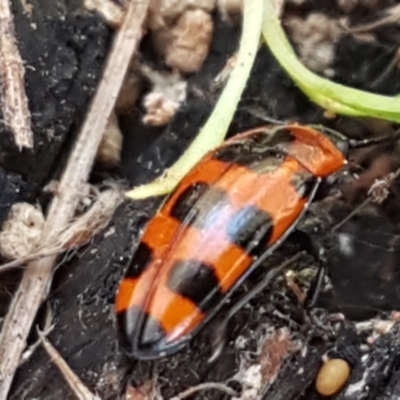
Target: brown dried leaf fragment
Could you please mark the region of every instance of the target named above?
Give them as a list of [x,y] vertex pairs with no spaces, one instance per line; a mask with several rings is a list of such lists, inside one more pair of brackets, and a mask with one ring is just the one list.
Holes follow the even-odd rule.
[[20,56],[16,41],[14,30],[13,19],[10,7],[9,0],[0,0],[0,101],[4,122],[7,128],[11,131],[14,136],[15,142],[19,149],[33,147],[33,133],[31,127],[31,117],[28,105],[28,100],[25,92],[24,69],[23,62]]
[[159,398],[155,380],[148,380],[143,383],[140,387],[136,387],[129,385],[127,387],[123,399],[126,400],[154,400]]
[[260,339],[258,347],[258,358],[256,363],[250,363],[243,358],[238,373],[232,378],[241,383],[243,389],[239,397],[235,397],[231,400],[257,400],[263,398],[268,389],[277,377],[285,359],[288,355],[298,347],[291,339],[289,330],[286,328],[276,329],[270,330],[264,335]]
[[295,273],[293,271],[289,271],[285,274],[286,282],[287,286],[291,289],[293,293],[296,297],[300,304],[304,304],[305,301],[307,297],[306,293],[302,290],[296,281]]
[[259,358],[261,369],[262,380],[264,385],[271,385],[275,380],[283,363],[284,360],[295,346],[291,338],[289,330],[286,328],[282,328],[275,331],[265,339],[261,347],[261,352]]

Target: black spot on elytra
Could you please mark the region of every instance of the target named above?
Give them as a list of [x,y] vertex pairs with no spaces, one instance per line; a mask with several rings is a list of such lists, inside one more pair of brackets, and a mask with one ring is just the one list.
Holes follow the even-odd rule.
[[309,198],[318,183],[318,178],[314,176],[310,173],[304,170],[303,170],[294,174],[291,180],[291,183],[295,188],[300,198]]
[[272,135],[268,136],[265,141],[265,144],[271,147],[276,147],[281,145],[290,143],[296,140],[296,138],[291,131],[285,128],[284,128],[276,130]]
[[117,321],[119,337],[120,342],[126,352],[133,357],[140,359],[150,359],[158,356],[160,344],[165,337],[165,332],[160,323],[152,317],[140,307],[134,306],[123,312],[117,314]]
[[208,229],[216,222],[217,218],[223,215],[223,209],[229,207],[229,195],[223,190],[209,185],[205,183],[195,183],[186,189],[179,197],[171,210],[171,216],[177,219],[186,225],[190,225],[200,229]]
[[[189,213],[191,212],[195,214],[194,206],[199,199],[209,188],[209,184],[202,182],[196,182],[184,190],[180,196],[177,199],[174,205],[171,210],[171,216],[183,222],[187,218]],[[196,216],[194,214],[192,218]]]
[[131,353],[137,345],[138,330],[141,323],[145,317],[145,315],[141,309],[141,308],[135,306],[121,312],[117,313],[117,323],[119,340],[123,347],[126,352]]
[[259,252],[265,249],[271,237],[273,230],[273,221],[271,216],[266,212],[254,206],[248,206],[238,211],[230,220],[227,227],[227,234],[231,241],[233,243],[242,248],[251,255],[255,256],[259,254]]
[[141,332],[140,339],[138,345],[138,349],[142,351],[153,348],[157,348],[157,344],[161,342],[165,338],[166,334],[159,321],[158,321],[150,316],[147,313],[143,321],[144,321],[143,328]]
[[211,307],[217,303],[223,296],[219,285],[219,281],[212,266],[206,264],[196,260],[177,261],[172,269],[168,278],[167,286],[173,291],[190,300],[199,308],[203,311],[207,311]]
[[247,166],[253,169],[257,169],[258,162],[268,158],[270,159],[281,160],[288,154],[285,151],[290,143],[296,140],[296,138],[289,129],[282,128],[280,129],[267,129],[256,132],[242,141],[230,144],[216,151],[213,158],[225,162],[236,163],[240,165]]
[[254,139],[248,139],[242,142],[234,143],[218,149],[212,157],[217,160],[244,166],[257,171],[259,163],[264,161],[269,158],[271,166],[273,164],[279,166],[286,155],[284,152],[270,147],[265,143],[259,143]]
[[151,248],[144,242],[140,242],[140,243],[131,260],[130,264],[128,268],[125,276],[128,278],[138,278],[141,274],[151,262],[153,257],[153,252]]

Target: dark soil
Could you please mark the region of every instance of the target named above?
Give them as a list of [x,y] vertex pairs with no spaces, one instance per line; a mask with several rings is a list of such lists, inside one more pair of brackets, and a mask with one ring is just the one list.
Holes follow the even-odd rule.
[[[399,329],[395,328],[379,338],[367,349],[359,344],[366,338],[358,335],[354,322],[361,319],[387,317],[389,311],[400,308],[399,275],[397,269],[400,259],[398,220],[400,202],[395,189],[382,205],[367,207],[333,233],[332,228],[352,211],[364,200],[370,183],[353,185],[349,174],[336,178],[329,186],[323,200],[314,204],[302,227],[325,245],[331,285],[321,295],[314,315],[318,322],[310,318],[282,277],[256,297],[230,321],[227,344],[219,360],[211,366],[206,363],[210,350],[211,325],[202,331],[185,350],[174,356],[154,362],[140,362],[126,359],[118,344],[113,303],[118,284],[140,237],[141,231],[162,200],[127,201],[119,207],[109,227],[86,247],[61,258],[48,302],[52,310],[56,326],[48,338],[80,378],[103,399],[119,399],[128,385],[137,387],[155,376],[163,398],[170,398],[190,386],[203,382],[226,382],[240,391],[240,378],[232,379],[238,371],[241,358],[255,358],[256,347],[271,328],[289,327],[292,341],[300,343],[302,350],[290,352],[264,399],[321,399],[314,389],[314,381],[321,362],[321,356],[327,352],[347,359],[353,368],[351,382],[358,382],[363,375],[363,384],[359,391],[341,392],[336,399],[391,399],[400,397]],[[26,88],[32,112],[35,144],[34,150],[19,152],[13,144],[9,132],[1,125],[0,158],[0,222],[4,221],[11,204],[22,200],[47,206],[48,198],[42,191],[44,185],[59,175],[100,76],[109,47],[112,32],[97,16],[84,11],[76,1],[31,1],[33,12],[31,16],[25,13],[19,1],[12,1],[19,48],[26,65]],[[168,127],[164,129],[144,126],[140,120],[143,111],[140,104],[130,114],[119,116],[125,137],[120,168],[108,172],[97,166],[92,175],[92,181],[98,183],[111,177],[125,182],[131,186],[151,180],[174,162],[194,137],[211,112],[220,90],[215,88],[213,79],[236,49],[240,31],[238,27],[218,20],[211,51],[201,71],[189,78],[189,97]],[[323,110],[309,102],[286,75],[266,48],[262,47],[230,130],[230,135],[264,123],[252,112],[259,109],[268,117],[305,123],[320,123],[337,129],[350,136],[363,138],[377,133],[376,124],[369,121],[346,118],[325,119]],[[394,24],[379,30],[373,41],[361,42],[349,34],[340,41],[332,68],[337,82],[384,94],[400,93],[399,71],[397,67],[382,77],[382,73],[395,55],[400,41],[400,27]],[[19,370],[14,382],[10,399],[75,399],[59,371],[40,347]],[[361,176],[370,169],[376,156],[392,157],[398,163],[398,149],[386,146],[371,153],[352,154],[351,168]],[[0,287],[0,311],[3,316],[22,272],[17,270],[2,276]],[[301,15],[317,9],[335,17],[342,14],[333,1],[325,0],[291,7],[288,12]],[[376,18],[376,9],[370,9],[361,2],[350,15],[354,25]],[[153,65],[162,65],[152,51],[150,41],[145,37],[141,50],[143,61]],[[266,268],[280,264],[295,248],[288,242],[266,264]],[[230,397],[210,389],[190,398],[197,399],[224,399]],[[304,256],[299,262],[298,269],[315,271],[317,264],[312,257]],[[263,276],[265,268],[254,275],[240,290],[244,294]],[[342,311],[348,318],[340,322],[329,320],[328,313]],[[355,251],[349,255],[341,246],[344,236]],[[298,276],[300,287],[308,288],[310,280]],[[340,200],[333,196],[340,187],[347,195]],[[245,340],[243,350],[236,345],[238,336]],[[36,342],[36,335],[32,333],[30,343]],[[39,324],[43,316],[44,308],[38,317]],[[382,0],[382,7],[392,2]]]

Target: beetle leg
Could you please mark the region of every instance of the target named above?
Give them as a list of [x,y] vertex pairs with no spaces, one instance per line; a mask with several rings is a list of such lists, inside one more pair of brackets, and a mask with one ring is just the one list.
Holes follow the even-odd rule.
[[288,242],[289,241],[298,245],[299,247],[318,261],[321,260],[325,261],[323,255],[324,251],[323,246],[308,233],[297,228],[293,230],[293,231],[288,238]]
[[295,229],[292,233],[288,239],[297,243],[301,246],[301,248],[314,258],[318,263],[318,271],[316,276],[312,282],[305,301],[305,307],[309,308],[315,305],[321,290],[324,278],[327,273],[327,260],[326,260],[324,248],[321,242],[312,237],[311,235],[304,231],[297,229]]
[[212,330],[211,339],[211,348],[212,352],[207,361],[208,364],[212,365],[218,360],[221,355],[226,343],[227,333],[227,328],[229,320],[227,317],[223,319],[218,321],[214,325]]
[[349,147],[352,149],[356,149],[363,148],[375,145],[384,144],[398,141],[400,138],[400,130],[398,130],[392,134],[383,136],[370,138],[361,140],[353,139],[349,139]]
[[216,325],[212,335],[212,353],[208,360],[209,364],[215,362],[221,354],[225,344],[226,338],[226,329],[229,321],[232,317],[235,314],[254,297],[262,291],[274,279],[285,269],[294,262],[301,256],[302,252],[297,252],[296,254],[285,261],[277,267],[270,270],[260,282],[228,309],[223,320],[219,321]]
[[243,107],[239,109],[249,114],[251,116],[264,122],[266,122],[273,125],[282,125],[291,124],[289,123],[291,122],[278,119],[268,116],[263,108],[255,106],[251,106],[247,107]]
[[318,271],[316,276],[313,280],[311,284],[311,286],[307,294],[307,296],[304,304],[307,309],[311,308],[315,305],[317,301],[322,288],[323,280],[327,273],[327,268],[325,263],[321,262],[319,264]]
[[305,302],[306,308],[312,307],[316,302],[320,293],[323,281],[327,271],[326,265],[326,260],[324,256],[324,249],[322,245],[319,241],[313,239],[308,233],[296,228],[290,235],[288,240],[297,242],[303,251],[300,251],[277,267],[270,270],[260,282],[227,310],[223,319],[217,322],[212,333],[211,345],[212,349],[212,353],[208,360],[210,364],[214,363],[221,355],[225,345],[227,333],[226,332],[229,320],[246,304],[254,297],[267,287],[270,282],[274,279],[285,269],[299,258],[303,252],[310,254],[319,263],[318,272],[311,285]]

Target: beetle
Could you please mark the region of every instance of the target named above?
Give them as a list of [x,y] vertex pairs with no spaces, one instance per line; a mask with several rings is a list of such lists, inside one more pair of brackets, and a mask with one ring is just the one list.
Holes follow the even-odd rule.
[[381,138],[364,141],[358,143],[336,133],[298,124],[287,124],[276,126],[265,126],[253,129],[230,139],[202,159],[180,183],[148,224],[119,288],[115,304],[119,329],[123,341],[131,356],[138,359],[156,359],[179,351],[221,308],[233,291],[287,238],[307,209],[323,179],[339,171],[346,163],[346,156],[350,147],[360,147],[386,140]]

